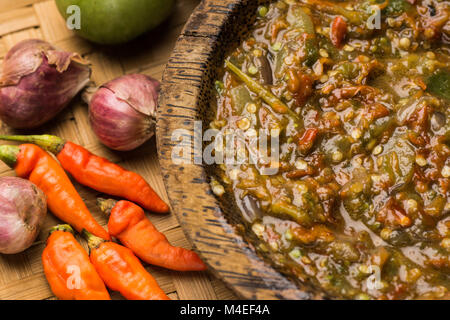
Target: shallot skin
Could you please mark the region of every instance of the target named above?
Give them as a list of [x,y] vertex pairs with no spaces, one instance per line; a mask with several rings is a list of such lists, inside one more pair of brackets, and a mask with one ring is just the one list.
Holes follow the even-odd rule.
[[47,211],[47,207],[45,194],[35,185],[27,180],[15,177],[4,177],[0,179],[0,253],[7,254],[12,254],[21,252],[30,247],[36,238],[44,221]]
[[45,41],[36,39],[29,39],[16,44],[6,55],[0,77],[0,117],[8,126],[15,128],[35,128],[50,120],[66,107],[79,91],[89,83],[91,71],[88,62],[84,60],[77,54],[58,50]]
[[160,86],[158,81],[145,75],[139,74],[130,74],[115,79],[103,85],[90,97],[86,97],[89,102],[89,116],[92,128],[95,133],[101,142],[110,148],[115,150],[124,151],[135,149],[153,136],[155,129],[155,121],[158,97]]

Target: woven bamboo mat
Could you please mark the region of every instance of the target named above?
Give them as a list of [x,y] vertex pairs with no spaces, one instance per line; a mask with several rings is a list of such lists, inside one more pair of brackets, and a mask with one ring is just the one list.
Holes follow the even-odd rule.
[[[166,62],[186,20],[199,1],[195,0],[178,0],[175,11],[171,18],[156,30],[120,48],[108,48],[94,45],[78,37],[66,28],[64,20],[61,18],[53,1],[35,0],[0,0],[0,66],[7,51],[20,40],[31,38],[41,38],[64,50],[76,51],[91,61],[93,70],[92,79],[95,83],[100,84],[123,74],[134,73],[143,73],[160,80]],[[99,143],[89,125],[86,105],[77,97],[60,115],[43,127],[32,131],[36,134],[45,133],[54,134],[79,144],[94,152],[144,176],[161,196],[168,201],[160,175],[154,138],[136,150],[125,153],[111,151]],[[23,253],[14,255],[0,255],[0,299],[55,299],[45,279],[41,261],[41,256],[49,228],[60,222],[49,213],[42,231],[34,245]],[[147,268],[171,299],[234,299],[235,297],[222,283],[207,272],[197,273],[183,273],[170,271],[156,267],[148,266]],[[184,235],[175,216],[171,214],[163,216],[153,214],[148,216],[160,231],[164,232],[172,244],[189,248],[189,244]],[[96,219],[103,225],[108,222],[96,207],[95,202],[98,193],[74,183]],[[0,167],[0,176],[9,176],[15,173],[1,162]],[[3,124],[0,124],[0,132],[5,133],[15,132]],[[119,293],[112,293],[113,298],[121,299]]]

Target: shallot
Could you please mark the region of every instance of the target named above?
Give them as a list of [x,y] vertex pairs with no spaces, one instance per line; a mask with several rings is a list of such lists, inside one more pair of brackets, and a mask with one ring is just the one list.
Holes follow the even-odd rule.
[[78,54],[59,50],[43,40],[29,39],[16,44],[6,55],[3,65],[3,69],[0,75],[0,119],[13,128],[34,128],[50,120],[64,108],[75,96],[79,91],[89,83],[91,71],[88,62]]
[[30,247],[36,238],[44,221],[47,211],[46,198],[42,190],[28,180],[15,177],[4,177],[0,179],[0,253],[9,254],[19,253]]
[[89,103],[89,116],[92,128],[95,133],[101,142],[110,148],[115,150],[124,151],[135,149],[153,136],[155,131],[155,121],[160,85],[158,81],[148,76],[140,74],[130,74],[115,79],[103,85],[93,94],[87,90],[84,96],[85,100]]

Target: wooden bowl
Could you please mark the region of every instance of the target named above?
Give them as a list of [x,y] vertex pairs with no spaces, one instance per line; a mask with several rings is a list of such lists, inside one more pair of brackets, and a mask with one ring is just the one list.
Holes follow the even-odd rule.
[[[157,141],[163,177],[173,211],[177,216],[188,238],[215,275],[222,280],[243,299],[316,299],[325,297],[322,292],[306,284],[294,281],[283,275],[270,264],[270,257],[258,256],[250,242],[244,239],[251,238],[250,232],[238,232],[235,226],[244,225],[242,216],[231,197],[219,201],[210,190],[209,178],[215,167],[202,164],[195,164],[194,160],[201,159],[201,154],[194,152],[194,132],[201,138],[203,130],[207,127],[214,114],[210,103],[214,97],[214,80],[227,52],[238,44],[253,23],[257,6],[268,1],[224,0],[205,0],[199,5],[190,18],[180,36],[164,72],[160,104],[157,120]],[[185,163],[176,163],[171,159],[180,143],[180,136],[189,152],[185,158]],[[193,125],[196,120],[202,122],[203,129]]]

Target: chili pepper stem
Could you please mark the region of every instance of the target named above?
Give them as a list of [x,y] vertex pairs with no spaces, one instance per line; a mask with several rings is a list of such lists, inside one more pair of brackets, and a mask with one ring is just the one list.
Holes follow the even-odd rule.
[[0,146],[0,160],[1,160],[11,168],[15,167],[17,161],[17,157],[20,151],[20,147],[19,146],[9,145],[4,145]]
[[49,234],[50,236],[53,232],[58,231],[70,232],[71,233],[74,235],[75,233],[72,227],[68,224],[60,224],[55,226],[54,226],[49,230]]
[[65,140],[56,136],[50,135],[0,135],[0,140],[14,141],[25,142],[35,144],[56,155],[61,151],[65,144]]
[[97,204],[101,211],[108,216],[111,214],[111,211],[114,207],[118,201],[111,199],[97,198]]
[[94,235],[85,229],[83,229],[81,233],[88,243],[88,246],[90,250],[98,248],[103,242],[105,242],[107,241],[103,239]]
[[297,121],[299,116],[294,112],[285,104],[274,95],[267,89],[244,73],[230,61],[226,59],[225,63],[228,69],[229,69],[248,86],[250,90],[257,94],[261,98],[276,112],[282,114],[288,114]]

